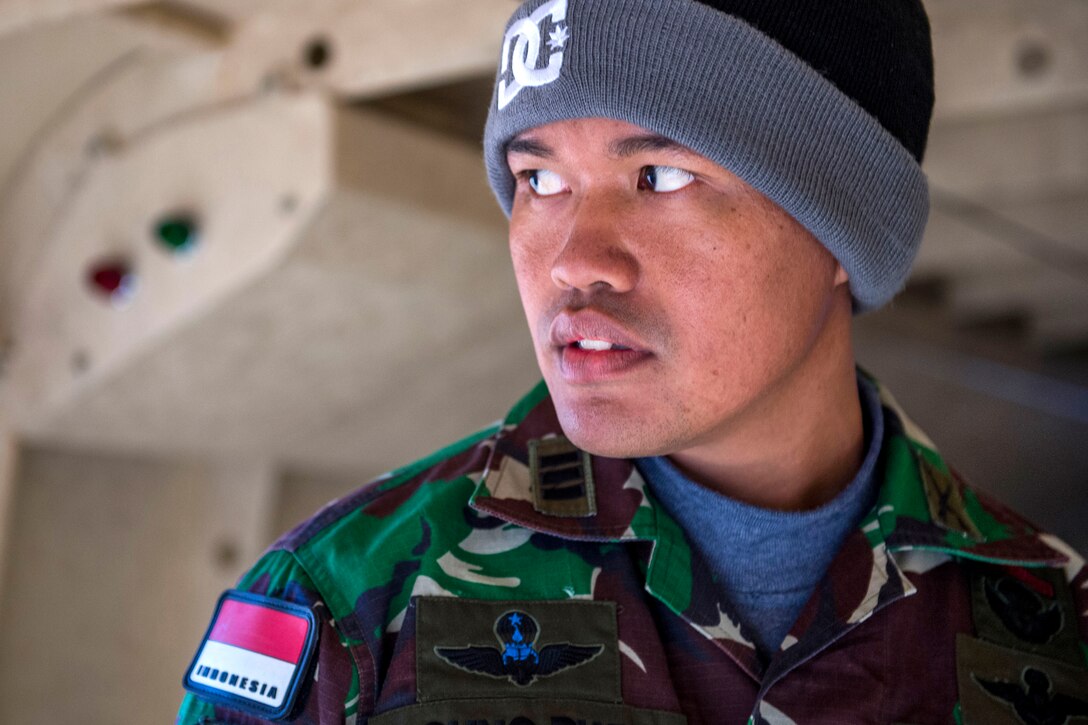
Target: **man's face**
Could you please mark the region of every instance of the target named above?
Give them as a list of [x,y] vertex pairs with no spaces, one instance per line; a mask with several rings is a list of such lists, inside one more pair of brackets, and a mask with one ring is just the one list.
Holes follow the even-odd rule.
[[717,442],[754,417],[802,368],[818,346],[832,307],[849,303],[845,275],[833,257],[792,217],[740,179],[708,159],[632,124],[604,119],[559,121],[521,134],[509,146],[508,163],[518,181],[510,227],[511,255],[538,360],[565,432],[576,445],[594,454],[619,457],[669,454]]

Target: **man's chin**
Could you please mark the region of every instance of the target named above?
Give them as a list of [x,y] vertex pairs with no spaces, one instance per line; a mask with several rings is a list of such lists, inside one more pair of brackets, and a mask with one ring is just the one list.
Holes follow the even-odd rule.
[[565,435],[575,446],[593,455],[614,458],[633,458],[660,455],[664,446],[646,426],[645,421],[629,414],[611,413],[601,410],[583,410],[557,405],[558,418]]

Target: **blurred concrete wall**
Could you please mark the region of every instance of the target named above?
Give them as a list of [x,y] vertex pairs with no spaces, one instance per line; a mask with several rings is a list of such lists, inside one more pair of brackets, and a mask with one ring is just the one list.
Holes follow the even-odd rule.
[[275,478],[267,466],[166,460],[33,448],[24,449],[16,476],[0,631],[0,723],[168,723],[181,694],[180,677],[195,641],[199,640],[216,599],[268,543]]

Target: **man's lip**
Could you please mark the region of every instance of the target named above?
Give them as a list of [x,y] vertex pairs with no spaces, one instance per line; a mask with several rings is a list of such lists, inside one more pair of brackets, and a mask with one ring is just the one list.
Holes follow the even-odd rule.
[[641,352],[649,352],[647,346],[636,337],[606,315],[592,310],[580,310],[575,312],[561,312],[553,319],[550,329],[550,340],[555,347],[563,348],[583,340],[595,340],[606,341],[629,350]]

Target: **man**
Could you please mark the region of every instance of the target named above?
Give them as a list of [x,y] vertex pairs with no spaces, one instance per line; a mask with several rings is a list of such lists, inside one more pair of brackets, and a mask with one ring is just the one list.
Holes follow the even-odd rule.
[[501,423],[335,502],[280,541],[222,602],[186,676],[187,696],[178,722],[448,723],[938,723],[1063,722],[1088,714],[1086,569],[1077,554],[962,482],[879,384],[853,366],[851,314],[884,305],[904,283],[927,216],[927,186],[920,168],[933,103],[928,23],[919,0],[528,0],[509,23],[484,145],[490,181],[510,220],[510,250],[543,380]]

